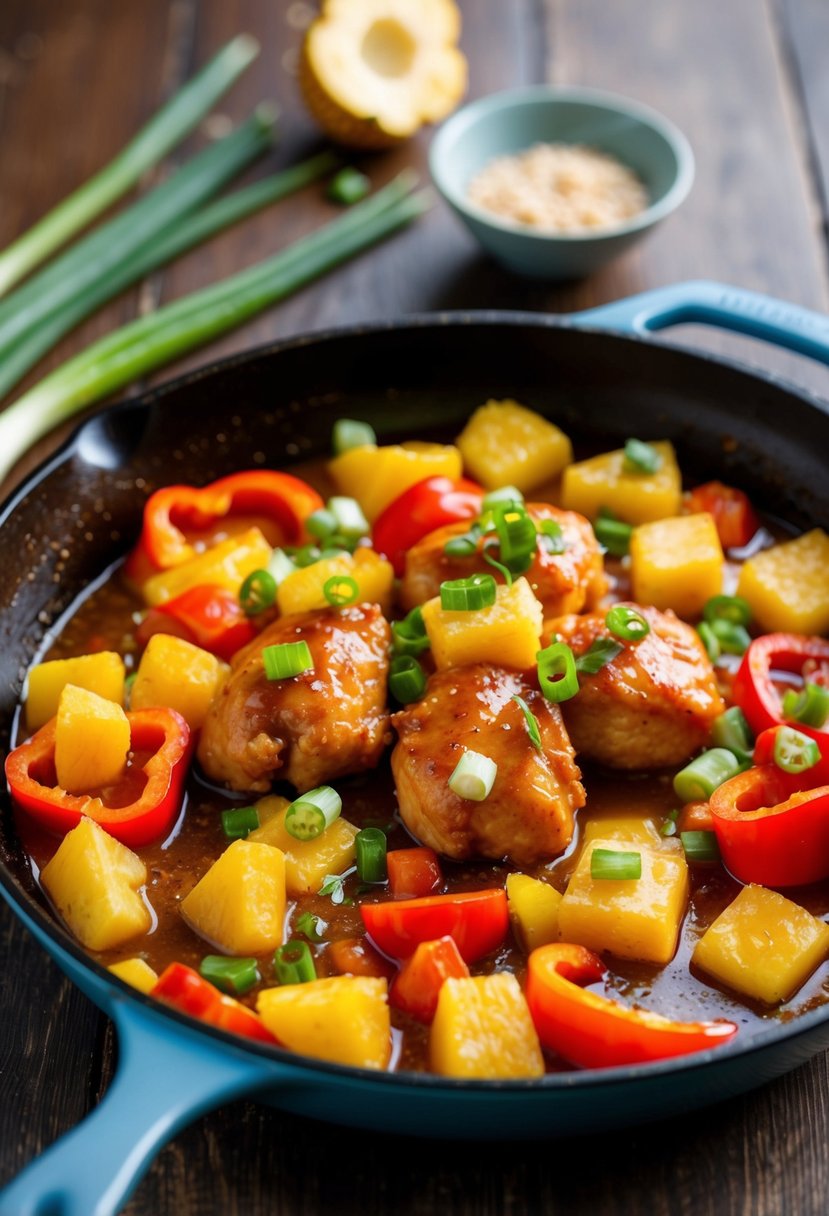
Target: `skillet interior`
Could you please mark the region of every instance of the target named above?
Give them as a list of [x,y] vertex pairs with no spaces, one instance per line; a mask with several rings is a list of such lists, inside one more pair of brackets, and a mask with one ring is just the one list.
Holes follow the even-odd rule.
[[[66,449],[27,483],[7,506],[0,522],[8,567],[0,591],[0,741],[6,750],[25,669],[47,630],[86,585],[135,541],[142,502],[157,485],[177,481],[206,482],[231,470],[260,464],[279,466],[327,452],[332,422],[340,415],[367,418],[383,436],[409,437],[417,430],[451,428],[487,397],[514,396],[558,421],[575,439],[614,442],[632,434],[675,439],[684,470],[707,477],[717,475],[746,487],[763,508],[796,524],[829,523],[829,492],[823,467],[829,429],[828,408],[787,387],[716,361],[625,337],[576,330],[563,323],[533,316],[476,314],[417,320],[401,325],[335,333],[278,344],[183,378],[87,422]],[[89,962],[64,932],[46,918],[15,839],[7,797],[0,813],[0,879],[29,913],[78,958]],[[808,1023],[829,1021],[824,1011]]]

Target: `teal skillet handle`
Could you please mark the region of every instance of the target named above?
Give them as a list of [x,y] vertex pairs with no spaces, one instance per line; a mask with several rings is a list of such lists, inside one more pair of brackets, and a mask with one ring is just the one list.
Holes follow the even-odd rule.
[[87,1118],[39,1156],[0,1193],[0,1216],[115,1216],[158,1151],[183,1125],[222,1103],[275,1084],[278,1066],[223,1044],[220,1050],[208,1039],[149,1013],[137,1002],[116,999],[110,1011],[119,1031],[119,1056],[117,1073],[102,1101]]
[[577,327],[610,329],[625,333],[646,334],[682,323],[702,323],[744,334],[829,364],[829,317],[761,294],[708,281],[690,281],[638,294],[617,302],[574,314],[567,319]]

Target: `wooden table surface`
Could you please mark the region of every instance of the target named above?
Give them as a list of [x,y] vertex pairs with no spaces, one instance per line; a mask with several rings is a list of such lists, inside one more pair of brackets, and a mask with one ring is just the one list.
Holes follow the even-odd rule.
[[[627,256],[585,282],[555,287],[514,280],[487,261],[442,204],[412,229],[209,348],[210,357],[330,324],[430,309],[499,306],[565,312],[686,278],[708,277],[763,291],[824,311],[829,305],[829,3],[821,0],[462,0],[472,96],[533,81],[586,85],[632,95],[666,113],[686,131],[698,157],[696,187],[680,211]],[[125,1209],[132,1216],[206,1216],[213,1213],[288,1216],[461,1213],[465,1216],[516,1216],[528,1213],[801,1216],[826,1212],[829,1193],[827,1060],[825,1056],[755,1093],[661,1125],[552,1144],[506,1144],[503,1149],[360,1134],[290,1117],[243,1102],[204,1117],[163,1150]],[[171,91],[231,35],[245,29],[261,39],[263,54],[220,106],[220,114],[239,120],[262,98],[276,98],[282,110],[282,139],[265,167],[286,165],[318,141],[297,100],[294,73],[297,47],[310,5],[280,0],[2,0],[0,21],[0,247],[108,159]],[[112,1076],[115,1047],[109,1022],[64,978],[3,907],[0,913],[0,1185],[96,1104]],[[69,336],[43,366],[50,367],[122,321],[268,254],[332,214],[314,189],[245,223],[124,295]],[[728,353],[829,395],[827,370],[739,339],[688,329],[671,339]],[[425,168],[427,133],[406,149],[365,162],[377,182],[408,162]],[[204,139],[200,135],[174,154],[173,164]],[[197,365],[208,353],[196,353],[174,369]],[[39,445],[39,459],[56,441]]]

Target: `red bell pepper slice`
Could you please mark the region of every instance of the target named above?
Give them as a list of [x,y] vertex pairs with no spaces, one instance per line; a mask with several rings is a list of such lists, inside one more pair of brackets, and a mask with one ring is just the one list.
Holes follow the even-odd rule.
[[95,794],[71,795],[55,783],[55,718],[47,723],[28,740],[13,750],[6,758],[5,773],[15,802],[50,832],[62,835],[76,826],[84,815],[91,818],[111,835],[129,847],[145,845],[161,837],[169,830],[179,812],[192,744],[191,733],[185,718],[170,708],[149,708],[128,712],[132,749],[137,758],[117,784]]
[[453,938],[448,935],[439,939],[420,943],[411,957],[404,962],[389,991],[389,1003],[407,1013],[419,1021],[430,1024],[436,1013],[441,987],[447,978],[465,978],[469,976],[469,969],[463,959]]
[[685,497],[685,509],[687,513],[709,512],[712,516],[723,548],[741,548],[748,544],[760,527],[760,521],[748,498],[742,491],[718,481],[711,481],[695,488]]
[[194,556],[195,550],[187,539],[186,531],[203,531],[228,518],[241,516],[266,522],[262,529],[271,543],[295,545],[306,539],[304,525],[308,515],[325,505],[317,491],[300,479],[287,473],[270,470],[252,470],[229,475],[201,488],[184,485],[167,486],[153,493],[145,504],[142,531],[137,545],[128,559],[125,570],[128,577],[141,582],[152,573],[178,565]]
[[412,955],[420,943],[448,935],[454,939],[465,962],[473,962],[494,950],[504,941],[508,927],[508,913],[506,895],[504,889],[484,889],[476,891],[362,905],[360,909],[365,927],[377,947],[391,958],[405,959]]
[[652,1012],[627,1008],[615,1001],[584,990],[581,986],[602,981],[606,970],[599,957],[580,945],[557,943],[535,949],[529,957],[526,994],[531,1015],[542,1045],[571,1063],[586,1068],[614,1067],[685,1055],[726,1043],[737,1033],[738,1026],[728,1021],[687,1023],[674,1021]]
[[453,479],[442,476],[434,476],[416,483],[388,505],[375,522],[372,533],[373,547],[391,562],[398,577],[404,573],[406,551],[421,539],[441,526],[479,516],[485,492],[478,484],[466,479]]
[[443,877],[436,853],[429,847],[416,847],[389,851],[386,856],[389,889],[394,899],[408,899],[428,896],[436,892],[443,885]]
[[176,597],[150,610],[136,630],[136,639],[140,646],[145,646],[154,633],[169,633],[187,640],[228,662],[235,653],[255,637],[257,630],[242,608],[237,596],[224,587],[207,584],[189,588]]
[[[746,651],[734,679],[731,698],[743,711],[755,734],[785,722],[780,696],[774,684],[771,673],[775,670],[793,672],[818,683],[829,683],[829,639],[790,633],[771,633],[753,640]],[[828,731],[795,722],[797,729],[821,743],[829,741]]]
[[166,968],[151,991],[150,995],[195,1018],[224,1030],[266,1043],[279,1044],[277,1040],[261,1021],[257,1014],[233,998],[222,993],[190,967],[174,962]]
[[[718,787],[711,796],[710,803],[714,829],[723,861],[732,874],[742,882],[774,887],[805,885],[829,877],[829,784],[809,789],[801,788],[812,770],[796,775],[786,774],[774,764],[761,764],[738,774]],[[761,755],[767,750],[764,742]]]

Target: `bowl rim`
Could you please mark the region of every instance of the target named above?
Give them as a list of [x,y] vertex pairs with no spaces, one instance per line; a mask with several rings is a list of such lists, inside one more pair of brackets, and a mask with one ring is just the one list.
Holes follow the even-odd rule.
[[[641,232],[654,225],[675,210],[689,194],[695,175],[695,158],[691,144],[681,129],[671,120],[646,104],[619,94],[582,86],[561,86],[540,84],[499,91],[477,99],[463,106],[444,122],[431,144],[429,152],[430,173],[437,189],[456,211],[492,228],[515,237],[559,246],[612,240]],[[447,146],[493,112],[521,107],[529,103],[542,107],[561,102],[585,102],[607,111],[626,115],[657,132],[673,150],[677,163],[676,179],[663,196],[640,212],[619,224],[595,231],[566,233],[542,232],[501,218],[474,203],[448,183],[443,174],[443,162],[447,154]]]

